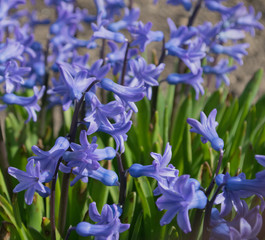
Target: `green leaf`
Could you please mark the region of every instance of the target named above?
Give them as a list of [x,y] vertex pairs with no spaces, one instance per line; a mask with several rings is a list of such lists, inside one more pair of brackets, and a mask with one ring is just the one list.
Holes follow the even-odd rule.
[[27,219],[27,225],[33,228],[37,231],[41,231],[41,228],[42,218],[44,214],[44,208],[43,199],[40,195],[36,194],[34,196],[33,202],[31,205],[27,205],[26,209]]
[[186,121],[189,116],[190,118],[191,114],[192,102],[191,95],[188,95],[187,97],[181,106],[177,114],[175,122],[173,124],[173,128],[171,134],[171,138],[170,143],[171,141],[173,151],[173,155],[172,157],[173,159],[176,155],[181,145],[184,131],[186,125],[188,125]]
[[250,108],[251,104],[256,96],[260,86],[260,84],[262,80],[263,74],[263,70],[261,69],[257,70],[252,78],[245,87],[244,91],[243,92],[239,98],[239,103],[240,107],[241,107],[246,104],[248,109]]
[[[121,219],[122,221],[120,222],[125,223],[131,223],[135,212],[136,198],[136,192],[131,192],[127,197],[124,206],[123,210],[124,209]],[[119,235],[121,240],[125,240],[129,239],[129,231],[126,231]]]
[[139,178],[135,178],[134,180],[138,195],[139,195],[141,201],[144,217],[144,224],[145,234],[146,238],[154,239],[159,229],[156,227],[159,223],[157,215],[158,213],[155,204],[151,187],[150,186],[149,182],[146,177],[141,177]]
[[137,240],[141,238],[142,237],[143,237],[140,233],[141,223],[142,225],[143,214],[141,211],[137,218],[136,222],[133,229],[132,228],[133,233],[131,239],[132,240]]

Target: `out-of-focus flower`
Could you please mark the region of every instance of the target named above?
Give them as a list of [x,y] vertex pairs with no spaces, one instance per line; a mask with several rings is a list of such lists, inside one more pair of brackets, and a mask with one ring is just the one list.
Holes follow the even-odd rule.
[[202,74],[202,69],[200,69],[197,74],[189,73],[183,74],[173,73],[167,76],[167,79],[166,79],[169,84],[173,84],[175,85],[181,83],[191,85],[194,89],[196,94],[195,98],[198,99],[201,92],[202,96],[204,94],[204,90],[202,85],[203,81]]
[[121,8],[122,9],[126,7],[125,1],[124,3],[124,0],[105,0],[105,6],[107,13],[107,18],[109,19],[113,19],[114,15],[120,15]]
[[147,45],[152,42],[154,41],[158,41],[158,42],[163,40],[164,36],[163,32],[159,31],[151,31],[152,26],[152,22],[148,22],[148,23],[144,25],[140,20],[138,23],[138,25],[132,26],[128,28],[129,32],[130,32],[134,39],[132,43],[131,42],[131,46],[139,45],[141,53],[142,52],[144,52]]
[[[119,49],[116,43],[108,41],[110,42],[107,43],[111,50],[111,52],[107,54],[107,60],[111,65],[113,69],[113,74],[116,75],[120,72],[123,66],[124,62],[125,54],[127,47],[128,43],[124,43]],[[138,52],[139,51],[135,48],[129,49],[128,48],[127,61],[137,54]]]
[[131,9],[125,8],[125,13],[124,17],[120,20],[116,22],[112,23],[109,24],[108,27],[109,30],[114,32],[118,32],[120,30],[126,28],[135,24],[138,19],[140,14],[140,10],[137,8],[133,8]]
[[190,131],[193,132],[197,133],[202,135],[201,140],[205,144],[208,140],[210,143],[214,150],[218,151],[222,150],[224,146],[224,142],[223,141],[218,135],[216,131],[216,128],[218,124],[215,120],[217,112],[217,110],[213,109],[207,118],[203,111],[200,115],[201,123],[198,120],[190,118],[187,119],[187,123],[192,127]]
[[233,205],[237,212],[242,212],[244,207],[241,198],[245,198],[249,197],[253,195],[261,196],[265,197],[264,183],[265,185],[264,178],[246,179],[245,174],[241,172],[238,176],[232,177],[228,173],[224,174],[219,174],[216,178],[216,182],[218,186],[224,185],[223,192],[216,197],[215,204],[221,204],[221,216],[225,216],[229,214],[232,209]]
[[2,72],[0,68],[0,83],[4,81],[5,81],[5,88],[7,93],[11,93],[12,92],[22,85],[24,82],[23,76],[31,71],[31,68],[27,67],[19,67],[16,61],[12,60],[10,61],[8,61],[5,65],[5,67]]
[[176,5],[182,5],[185,9],[186,11],[190,11],[190,10],[192,7],[192,0],[167,0],[167,4]]
[[210,224],[210,229],[211,227],[210,234],[210,240],[216,240],[220,239],[225,240],[231,240],[230,237],[230,229],[228,225],[226,220],[221,217],[219,211],[215,208],[213,208],[211,213]]
[[220,240],[218,239],[227,240],[253,239],[257,239],[257,236],[261,229],[262,225],[262,217],[260,213],[260,206],[257,206],[249,210],[246,202],[242,201],[243,206],[242,211],[237,213],[234,219],[230,222],[227,221],[220,216],[219,212],[216,208],[212,209],[211,220],[210,224],[211,230],[210,240]]
[[119,233],[126,231],[130,226],[129,224],[123,224],[121,223],[119,218],[121,214],[121,208],[115,204],[111,205],[106,204],[104,205],[100,215],[96,207],[96,203],[94,202],[89,205],[89,215],[92,220],[97,223],[93,225],[87,222],[83,222],[79,223],[76,227],[76,231],[78,235],[85,237],[91,236],[95,236],[95,240],[106,239],[118,239],[119,237]]
[[95,77],[90,77],[86,76],[88,75],[86,70],[82,70],[78,72],[76,72],[74,68],[70,65],[66,63],[59,63],[60,77],[62,84],[56,84],[56,81],[54,88],[48,90],[48,94],[57,94],[63,97],[63,109],[66,110],[69,108],[73,100],[80,100],[83,94],[87,89],[96,79]]
[[205,5],[210,11],[214,11],[218,12],[223,15],[231,15],[243,5],[243,3],[240,3],[232,7],[227,7],[218,2],[220,2],[221,1],[211,0],[205,0]]
[[246,50],[245,49],[249,47],[249,44],[247,43],[243,43],[245,44],[239,44],[232,46],[223,46],[219,44],[215,44],[211,47],[211,51],[214,53],[219,54],[225,54],[233,58],[241,65],[243,65],[243,61],[242,58],[243,56],[248,54]]
[[50,193],[50,189],[42,184],[44,183],[42,182],[46,182],[47,172],[41,173],[40,164],[41,163],[37,162],[34,167],[34,160],[30,160],[27,165],[26,168],[26,172],[23,171],[13,167],[9,167],[8,169],[8,173],[15,178],[19,180],[20,183],[13,189],[13,193],[14,191],[16,193],[27,189],[26,193],[25,194],[25,201],[28,205],[32,204],[34,195],[35,192],[39,193],[42,197],[47,197]]
[[27,111],[29,116],[28,115],[28,119],[24,122],[27,123],[32,117],[34,122],[38,121],[37,120],[37,116],[35,111],[40,111],[40,107],[37,102],[42,96],[45,90],[45,86],[42,86],[42,87],[39,91],[37,87],[33,87],[34,93],[35,94],[31,97],[26,97],[18,96],[12,93],[8,93],[4,95],[1,99],[2,99],[4,103],[9,104],[15,104],[23,106]]
[[102,13],[98,15],[97,21],[97,25],[94,23],[91,24],[92,29],[94,32],[92,38],[92,40],[97,39],[103,39],[112,40],[118,43],[123,43],[127,41],[127,40],[123,34],[122,33],[114,32],[108,30],[104,27],[108,24],[108,21],[102,19]]
[[216,88],[219,88],[221,84],[222,80],[228,87],[230,83],[229,81],[229,78],[227,77],[227,73],[234,71],[237,67],[235,65],[233,66],[229,66],[229,62],[228,59],[221,59],[218,64],[214,66],[203,66],[203,72],[206,74],[212,74],[216,76]]
[[[130,68],[133,78],[132,82],[138,82],[133,84],[133,85],[138,86],[145,86],[146,88],[146,94],[149,100],[151,99],[152,93],[152,86],[158,86],[159,84],[157,80],[160,74],[164,69],[165,65],[166,64],[162,63],[157,66],[153,65],[155,64],[149,64],[148,66],[144,58],[140,57],[136,58],[138,59],[133,59],[129,62]],[[132,84],[129,85],[132,86]]]
[[24,46],[18,42],[13,40],[7,39],[6,43],[4,45],[0,46],[0,62],[1,64],[7,61],[12,59],[16,59],[20,61],[23,61],[23,57],[20,55],[22,54],[24,50]]

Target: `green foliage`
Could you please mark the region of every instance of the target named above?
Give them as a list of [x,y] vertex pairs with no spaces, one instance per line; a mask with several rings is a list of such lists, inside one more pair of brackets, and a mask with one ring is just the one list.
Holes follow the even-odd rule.
[[[217,108],[218,133],[225,143],[225,152],[221,172],[225,168],[233,175],[241,171],[245,172],[247,178],[254,178],[256,172],[263,168],[256,163],[254,154],[265,154],[265,96],[255,100],[262,78],[263,71],[259,70],[255,74],[239,98],[230,95],[224,86],[211,94],[207,91],[197,102],[193,95],[184,93],[184,88],[177,90],[178,95],[177,102],[173,104],[175,86],[170,86],[166,89],[159,89],[156,111],[152,115],[150,102],[145,98],[137,104],[139,112],[135,117],[135,122],[128,134],[128,140],[125,145],[126,150],[123,156],[124,166],[126,170],[134,163],[149,165],[153,162],[149,152],[163,153],[166,143],[171,142],[173,155],[171,163],[183,174],[189,174],[200,181],[202,186],[206,188],[210,182],[218,160],[218,153],[212,150],[210,144],[203,144],[198,134],[190,133],[190,128],[186,122],[187,117],[199,119],[200,110],[208,114],[213,108]],[[155,204],[156,198],[152,195],[157,183],[153,180],[145,177],[135,179],[127,175],[127,197],[121,218],[123,223],[131,223],[130,229],[120,235],[121,239],[179,239],[183,234],[174,220],[168,226],[160,227],[159,221],[164,213],[159,212]],[[24,206],[23,199],[24,193],[20,193],[11,200],[9,200],[5,184],[0,184],[0,219],[8,224],[7,230],[11,235],[12,239],[49,239],[49,199],[44,199],[36,195],[32,206]],[[79,182],[69,189],[67,225],[75,225],[82,220],[91,221],[88,216],[88,206],[92,201],[96,201],[99,212],[106,203],[118,203],[119,187],[108,187],[97,181],[90,179],[88,183]],[[39,143],[35,125],[31,122],[26,126],[21,119],[21,110],[9,113],[6,119],[6,141],[8,152],[8,157],[11,165],[20,169],[24,169],[27,162],[27,158],[32,155],[31,146]],[[62,178],[60,173],[56,186],[56,224],[58,224],[58,214],[60,195],[60,185]],[[72,114],[70,110],[64,113],[65,124],[61,128],[60,132],[68,132],[70,127]],[[112,140],[106,135],[100,135],[98,143],[103,147]],[[56,138],[47,132],[45,140],[51,147]],[[118,169],[115,158],[108,168]],[[90,239],[80,237],[73,233],[69,239]],[[15,179],[12,186],[18,183]],[[0,179],[3,183],[2,173]]]

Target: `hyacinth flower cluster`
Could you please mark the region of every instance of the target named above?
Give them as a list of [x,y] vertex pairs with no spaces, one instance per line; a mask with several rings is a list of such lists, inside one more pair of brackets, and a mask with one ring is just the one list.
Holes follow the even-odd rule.
[[[165,68],[164,58],[170,56],[178,60],[178,72],[167,75],[166,80],[169,84],[185,83],[194,87],[196,100],[204,93],[204,76],[211,75],[216,76],[216,88],[220,87],[222,82],[229,86],[228,74],[238,67],[229,63],[228,58],[217,60],[219,54],[232,58],[242,66],[243,56],[247,54],[248,43],[241,43],[247,32],[253,35],[256,29],[263,30],[263,25],[259,22],[260,14],[255,15],[253,8],[248,9],[241,4],[228,8],[220,1],[206,0],[197,2],[188,0],[179,1],[168,0],[167,5],[182,5],[186,11],[192,10],[187,26],[176,27],[176,23],[171,19],[167,19],[171,35],[167,36],[162,32],[154,30],[152,22],[141,22],[140,17],[140,9],[133,7],[133,0],[128,4],[122,0],[93,0],[97,15],[91,15],[87,9],[78,7],[77,1],[45,0],[46,6],[54,9],[56,17],[52,20],[39,18],[38,13],[16,9],[26,1],[20,0],[9,1],[3,0],[0,4],[0,69],[1,99],[0,110],[11,110],[13,105],[18,105],[27,111],[28,117],[25,123],[37,122],[41,130],[51,129],[45,121],[55,106],[61,108],[65,118],[72,111],[69,124],[52,141],[48,142],[49,131],[36,137],[40,140],[31,149],[34,155],[27,156],[26,172],[14,167],[8,167],[8,174],[20,181],[12,191],[16,193],[26,190],[24,198],[27,205],[34,205],[37,194],[46,199],[44,204],[50,220],[50,239],[57,239],[56,220],[59,234],[67,240],[72,231],[83,237],[93,236],[97,239],[118,239],[120,234],[129,229],[130,225],[123,216],[127,191],[128,172],[134,179],[144,176],[153,178],[158,182],[153,192],[157,209],[164,212],[159,225],[170,225],[175,217],[180,229],[186,234],[193,230],[193,222],[189,219],[192,211],[205,211],[203,234],[203,239],[241,239],[255,239],[261,228],[264,191],[256,186],[264,183],[263,171],[257,173],[255,179],[247,179],[243,173],[233,177],[228,173],[219,174],[225,146],[223,139],[217,135],[216,108],[207,116],[201,111],[200,121],[188,117],[187,122],[191,127],[190,132],[200,134],[202,143],[210,142],[211,146],[220,156],[217,168],[208,187],[204,188],[198,180],[191,175],[183,174],[170,163],[172,156],[172,148],[168,142],[163,155],[152,152],[153,163],[149,165],[135,163],[125,167],[124,158],[128,144],[129,131],[136,135],[138,125],[134,125],[135,115],[142,110],[137,103],[141,101],[156,100],[160,76]],[[88,204],[93,198],[86,199],[88,212],[72,226],[66,226],[68,187],[77,188],[91,182],[101,186],[103,190],[108,189],[117,201],[113,204],[101,204],[102,212],[98,212],[95,202]],[[196,27],[192,24],[200,6],[219,13],[222,20],[214,26],[208,22]],[[150,61],[144,54],[150,47],[152,42],[159,42],[163,46],[159,60]],[[45,44],[36,41],[35,29],[40,25],[45,25],[50,31]],[[261,204],[249,209],[244,199],[255,195],[261,199]],[[57,186],[61,183],[60,210],[56,211]],[[88,51],[100,51],[98,59],[90,59]],[[257,154],[256,159],[261,165],[265,166],[264,156]],[[79,38],[88,28],[92,33],[84,39]],[[232,212],[237,214],[232,221],[227,216]],[[42,146],[43,140],[48,146]]]
[[156,179],[158,183],[158,187],[154,191],[154,195],[162,195],[157,199],[156,204],[160,211],[167,210],[167,211],[164,215],[160,221],[161,225],[169,224],[177,214],[177,222],[179,227],[186,233],[191,232],[191,227],[189,219],[189,210],[194,208],[203,209],[207,202],[207,198],[204,193],[200,188],[200,183],[195,179],[191,178],[187,175],[178,176],[178,170],[174,168],[174,166],[169,163],[171,159],[172,152],[171,151],[171,147],[168,142],[165,151],[162,157],[160,154],[155,153],[151,153],[151,155],[154,159],[152,165],[144,166],[140,164],[133,164],[129,169],[130,175],[137,178],[143,176],[147,176]]

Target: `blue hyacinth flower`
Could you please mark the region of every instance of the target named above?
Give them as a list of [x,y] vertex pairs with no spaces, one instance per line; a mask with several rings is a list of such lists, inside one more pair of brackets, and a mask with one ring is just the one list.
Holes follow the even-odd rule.
[[133,8],[131,9],[125,8],[125,12],[124,17],[120,20],[116,22],[112,23],[108,25],[108,29],[113,32],[117,32],[121,30],[122,29],[126,28],[135,24],[135,23],[139,17],[140,13],[140,10],[137,8]]
[[159,183],[159,191],[162,196],[157,199],[156,204],[160,211],[163,210],[168,210],[164,215],[160,221],[161,225],[169,224],[177,214],[177,222],[179,227],[186,233],[191,232],[191,225],[189,219],[189,210],[194,208],[203,209],[207,202],[207,198],[204,193],[204,192],[200,190],[200,185],[198,181],[189,177],[189,175],[183,175],[179,177],[172,178],[170,184],[165,184]]
[[89,109],[86,114],[84,121],[89,123],[89,128],[88,126],[87,134],[89,135],[97,131],[100,126],[104,125],[110,128],[113,128],[112,123],[111,125],[110,119],[114,119],[117,116],[125,113],[125,109],[123,105],[120,103],[116,101],[112,101],[106,104],[101,104],[99,100],[96,95],[92,92],[87,92],[85,98],[86,102],[89,107]]
[[24,82],[23,76],[31,71],[31,68],[29,67],[19,67],[16,61],[12,60],[11,60],[7,62],[6,61],[5,68],[2,72],[0,69],[0,83],[4,81],[5,81],[5,85],[6,93],[10,93],[12,92],[22,85]]
[[214,150],[218,151],[222,150],[224,146],[224,142],[223,141],[218,135],[216,131],[216,128],[218,124],[215,120],[217,112],[217,110],[213,109],[207,118],[203,111],[200,115],[201,123],[197,120],[189,118],[187,119],[187,123],[192,127],[190,131],[193,132],[197,133],[202,135],[201,140],[204,144],[208,141],[209,141]]
[[81,145],[80,145],[76,143],[71,143],[70,146],[72,150],[71,152],[69,151],[65,153],[63,157],[66,162],[68,167],[79,167],[79,171],[81,172],[85,169],[90,170],[94,170],[98,169],[101,165],[97,162],[99,161],[104,160],[109,160],[113,159],[116,155],[116,151],[111,147],[107,147],[103,149],[97,149],[98,145],[96,143],[96,138],[93,138],[93,140],[91,144],[88,142],[87,138],[87,134],[85,130],[82,130],[79,138]]
[[245,44],[239,44],[232,46],[223,46],[219,44],[214,44],[211,48],[210,50],[214,53],[219,54],[224,54],[229,56],[233,58],[241,65],[243,65],[243,59],[242,61],[243,56],[248,54],[248,53],[245,49],[249,47],[249,44],[247,43],[243,43]]
[[23,57],[21,55],[24,51],[24,46],[20,43],[16,41],[8,39],[7,39],[5,44],[0,47],[0,63],[2,64],[7,61],[12,59],[16,59],[20,61],[23,61]]
[[[109,170],[99,166],[97,169],[93,170],[88,170],[87,168],[82,170],[78,167],[76,167],[72,169],[72,173],[76,176],[70,185],[73,186],[77,181],[81,180],[84,182],[88,182],[88,178],[92,178],[97,180],[107,186],[119,186],[118,176],[115,171]],[[62,169],[61,167],[60,170]]]
[[129,106],[134,112],[137,112],[138,110],[134,102],[140,101],[145,95],[145,88],[144,86],[136,87],[128,87],[120,85],[116,83],[109,79],[105,78],[100,82],[101,87],[106,90],[109,91],[110,91],[116,94],[124,105],[125,107]]
[[[107,60],[111,65],[113,69],[113,74],[116,75],[121,71],[123,67],[125,54],[128,44],[126,43],[124,43],[119,49],[116,43],[108,41],[108,45],[111,50],[111,52],[107,54]],[[136,48],[129,48],[128,51],[127,57],[127,61],[133,57],[131,56],[133,56],[137,55],[138,51]]]
[[47,197],[50,193],[50,189],[42,184],[47,181],[47,172],[45,172],[41,173],[41,169],[40,164],[41,163],[37,162],[34,167],[34,161],[33,159],[28,162],[28,163],[26,167],[26,172],[23,171],[13,167],[9,167],[8,169],[8,173],[15,178],[19,180],[20,183],[13,189],[13,192],[16,193],[27,189],[26,193],[25,194],[25,201],[28,205],[32,204],[35,192],[39,193],[42,197]]
[[35,155],[37,156],[33,156],[28,159],[28,161],[34,160],[35,162],[39,162],[41,167],[41,171],[45,171],[49,173],[49,175],[50,181],[53,176],[58,162],[65,152],[69,147],[69,142],[66,138],[62,137],[58,137],[54,145],[49,151],[45,151],[41,150],[38,146],[32,146],[32,150]]
[[146,166],[139,164],[136,163],[131,166],[128,171],[132,177],[136,177],[137,178],[143,176],[151,177],[155,179],[160,182],[169,177],[176,177],[178,173],[178,172],[172,165],[168,165],[171,159],[172,154],[171,147],[168,142],[167,144],[163,156],[159,155],[161,154],[153,153],[152,151],[151,155],[154,159],[152,163],[152,165],[146,165]]
[[190,85],[194,88],[196,95],[195,94],[196,101],[199,97],[199,94],[204,95],[204,89],[202,85],[203,81],[202,74],[202,69],[199,69],[197,73],[198,74],[193,74],[192,72],[184,74],[173,73],[168,75],[166,81],[170,84],[174,84],[174,85],[182,83],[185,84]]
[[167,2],[167,4],[176,5],[182,5],[185,9],[186,11],[190,11],[192,7],[192,0],[167,0],[166,4]]
[[144,52],[147,45],[152,42],[155,41],[159,42],[163,40],[164,36],[163,32],[159,31],[151,31],[152,26],[152,22],[148,22],[148,23],[144,25],[141,21],[137,23],[139,24],[138,25],[129,27],[128,29],[134,39],[132,43],[131,42],[131,46],[134,46],[139,45],[141,53],[142,52]]
[[119,239],[119,233],[126,231],[130,226],[129,224],[123,224],[121,223],[119,218],[121,214],[122,210],[120,207],[114,204],[112,205],[105,204],[100,215],[96,207],[96,203],[94,202],[89,205],[89,215],[91,219],[95,222],[98,222],[95,224],[91,224],[87,222],[83,222],[79,223],[76,227],[76,231],[78,235],[83,236],[81,237],[95,236],[95,240],[112,239]]
[[35,123],[37,120],[37,116],[35,111],[40,111],[40,107],[37,102],[42,96],[45,90],[45,86],[42,86],[42,87],[39,91],[37,87],[33,87],[34,93],[35,94],[31,97],[26,97],[18,96],[12,93],[5,94],[1,99],[2,99],[4,103],[12,105],[13,104],[21,105],[22,106],[27,110],[28,114],[28,119],[24,122],[26,123],[32,118]]
[[228,59],[223,59],[219,61],[219,63],[215,66],[203,66],[203,72],[206,74],[212,74],[216,76],[216,88],[219,88],[221,84],[221,82],[224,82],[228,87],[230,84],[230,82],[228,76],[227,78],[227,73],[229,73],[233,71],[237,68],[234,64],[234,66],[229,66],[229,62]]

